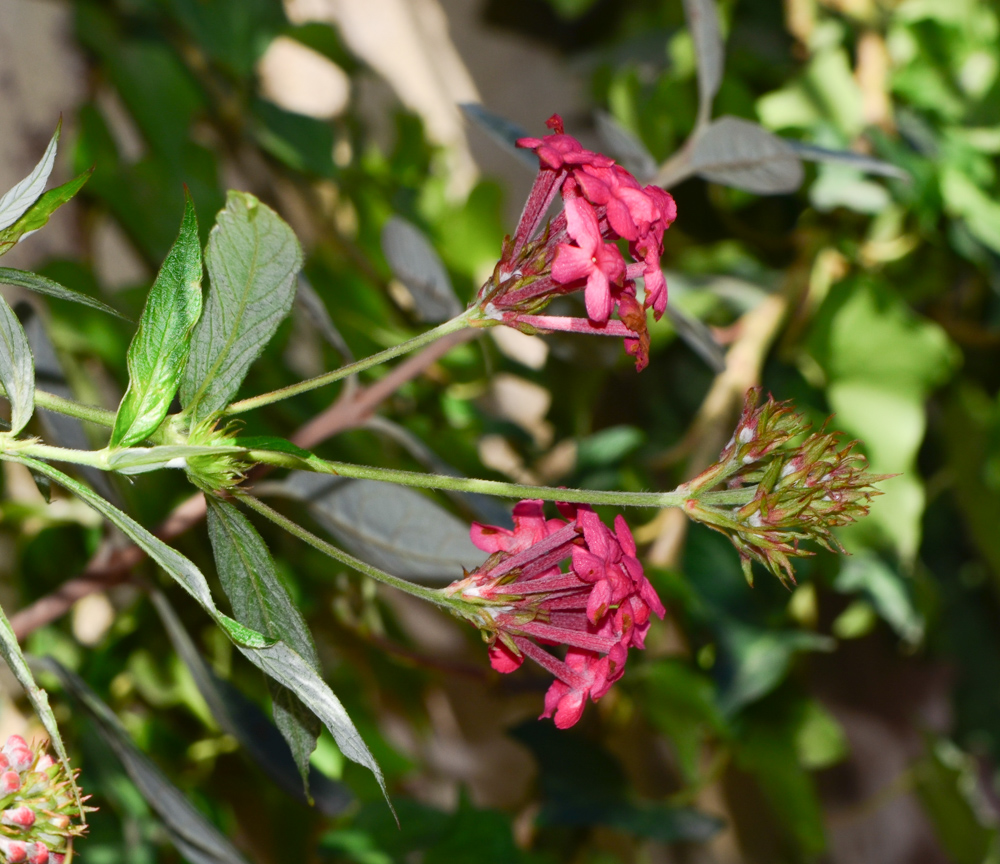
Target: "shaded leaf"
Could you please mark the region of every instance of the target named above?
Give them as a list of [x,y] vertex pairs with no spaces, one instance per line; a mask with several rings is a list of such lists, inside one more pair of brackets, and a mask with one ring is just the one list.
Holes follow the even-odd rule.
[[911,175],[906,170],[886,161],[868,155],[847,150],[835,150],[801,142],[795,139],[781,138],[802,159],[819,162],[842,163],[865,173],[907,180],[911,179]]
[[204,314],[194,332],[191,353],[180,390],[182,403],[194,422],[199,422],[222,410],[232,401],[250,366],[273,336],[282,320],[290,310],[295,294],[295,278],[302,265],[302,253],[292,230],[275,212],[248,193],[230,192],[225,209],[220,212],[207,244],[205,257],[210,283]]
[[699,124],[707,123],[710,117],[712,103],[719,89],[722,80],[724,68],[724,48],[720,31],[718,15],[714,0],[684,0],[684,11],[694,44],[698,74],[699,103],[698,118]]
[[127,447],[145,440],[162,422],[178,389],[191,342],[191,335],[202,310],[202,261],[196,214],[188,194],[178,237],[163,264],[151,289],[135,335],[128,351],[129,386],[120,404],[109,443],[111,447]]
[[679,308],[676,304],[668,304],[666,310],[666,316],[677,332],[678,336],[702,359],[710,369],[716,373],[721,373],[725,368],[726,364],[725,351],[714,338],[710,329],[703,322]]
[[706,180],[731,186],[759,194],[779,194],[795,191],[802,184],[804,173],[799,157],[787,142],[755,123],[735,117],[727,116],[712,121],[695,140],[690,158],[691,169]]
[[[290,646],[320,675],[319,659],[307,624],[278,577],[272,558],[264,542],[247,518],[230,504],[209,498],[208,528],[220,580],[237,619],[273,640],[281,640]],[[272,693],[274,720],[291,749],[308,796],[309,758],[315,748],[321,728],[318,719],[285,687],[272,680],[269,684]]]
[[450,582],[461,575],[463,568],[473,569],[485,555],[470,542],[468,526],[424,495],[414,490],[375,481],[345,479],[304,472],[292,472],[285,481],[273,487],[278,492],[308,504],[312,516],[337,539],[368,563],[401,577],[429,581]]
[[837,590],[845,593],[861,591],[866,595],[881,618],[889,624],[901,639],[915,645],[921,641],[924,631],[924,618],[916,608],[904,578],[875,555],[863,552],[845,560],[834,584]]
[[516,147],[516,140],[528,136],[528,132],[518,125],[490,111],[478,103],[461,103],[459,107],[467,118],[472,121],[504,149],[514,156],[534,173],[538,168],[538,158],[531,151]]
[[596,130],[607,152],[614,157],[642,183],[650,182],[657,173],[658,163],[638,136],[622,125],[610,114],[604,111],[596,111],[594,115]]
[[0,296],[0,383],[11,406],[11,432],[15,435],[21,431],[30,419],[34,409],[34,394],[35,384],[33,359],[27,338],[19,321],[10,306]]
[[42,157],[29,175],[0,197],[0,230],[5,229],[14,224],[31,206],[42,193],[53,167],[59,138],[61,133],[61,120]]
[[354,357],[350,347],[334,324],[322,299],[305,276],[301,272],[297,279],[296,301],[309,316],[310,322],[341,357],[343,364],[354,362]]
[[[199,691],[220,728],[237,739],[241,746],[271,779],[290,796],[307,803],[298,766],[286,741],[260,708],[230,683],[217,677],[205,662],[164,595],[154,590],[152,600],[176,652],[188,668]],[[330,779],[314,768],[309,769],[309,789],[317,809],[326,816],[340,815],[352,802],[352,796],[345,786]]]
[[245,864],[246,860],[217,828],[211,824],[135,745],[115,714],[81,678],[51,657],[33,659],[38,667],[54,674],[68,693],[82,705],[95,722],[98,732],[120,761],[127,774],[147,802],[162,821],[171,842],[184,857],[195,864]]
[[44,226],[53,212],[73,198],[87,181],[93,172],[91,168],[64,184],[41,195],[20,218],[6,228],[0,230],[0,255],[6,254],[16,244]]
[[0,267],[0,284],[7,284],[16,286],[59,299],[82,304],[107,313],[124,320],[129,320],[116,310],[95,298],[68,288],[48,278],[29,271]]
[[[15,306],[15,312],[21,322],[34,358],[36,384],[38,388],[66,399],[72,399],[75,395],[66,382],[64,374],[41,317],[29,303],[23,301]],[[48,443],[70,449],[89,450],[91,445],[80,419],[39,407],[36,412]],[[87,466],[77,466],[77,469],[98,492],[111,502],[117,503],[119,497],[106,472]]]
[[414,300],[416,314],[420,321],[439,322],[447,320],[459,314],[462,309],[440,257],[422,231],[410,222],[398,216],[392,216],[384,225],[381,234],[382,249],[395,276],[406,286]]
[[46,463],[27,457],[5,456],[10,460],[34,469],[68,490],[106,518],[141,548],[193,597],[223,630],[242,654],[264,672],[289,688],[315,713],[329,730],[341,751],[346,757],[370,769],[374,774],[388,802],[384,779],[380,769],[339,700],[329,687],[297,653],[283,642],[271,643],[262,635],[221,613],[215,605],[204,575],[191,561],[158,538],[130,517],[110,504],[87,487]]

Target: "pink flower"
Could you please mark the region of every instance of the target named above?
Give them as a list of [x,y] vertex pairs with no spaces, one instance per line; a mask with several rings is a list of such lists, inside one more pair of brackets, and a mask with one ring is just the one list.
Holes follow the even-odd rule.
[[561,283],[571,283],[577,280],[586,280],[585,299],[588,316],[595,323],[602,324],[608,320],[614,307],[610,284],[619,281],[625,272],[624,260],[615,245],[603,242],[594,210],[587,202],[579,198],[570,198],[565,205],[567,233],[578,245],[560,244],[552,268],[552,275],[555,281]]
[[[539,172],[513,237],[507,238],[493,275],[480,290],[474,303],[482,315],[471,322],[476,326],[508,325],[529,333],[562,331],[624,337],[627,352],[634,357],[638,371],[648,364],[649,338],[645,311],[651,308],[657,321],[663,314],[668,296],[660,264],[664,233],[677,215],[673,198],[659,187],[642,186],[631,174],[606,156],[584,149],[576,139],[564,133],[561,117],[553,115],[546,124],[554,133],[543,138],[521,138],[517,145],[534,150],[539,158]],[[538,315],[554,297],[583,289],[587,318]],[[564,199],[564,211],[543,227],[547,211],[558,194]],[[616,243],[626,240],[633,263],[627,263]],[[636,279],[644,279],[645,302],[638,304]]]
[[[578,721],[587,698],[596,702],[623,673],[629,646],[642,648],[651,610],[662,617],[665,611],[635,556],[635,544],[623,519],[617,516],[615,533],[608,529],[588,506],[558,505],[566,519],[545,519],[542,502],[529,500],[515,506],[513,530],[475,524],[471,533],[474,544],[492,554],[482,566],[444,590],[461,603],[460,613],[481,629],[488,640],[491,666],[500,673],[514,672],[528,656],[555,676],[545,701],[545,717],[555,716],[556,725],[564,729]],[[564,661],[540,646],[568,646]]]

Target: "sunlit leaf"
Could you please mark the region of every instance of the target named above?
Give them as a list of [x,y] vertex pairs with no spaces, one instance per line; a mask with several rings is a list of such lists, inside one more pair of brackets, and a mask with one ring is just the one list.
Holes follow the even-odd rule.
[[695,140],[690,159],[692,170],[704,179],[759,194],[780,194],[795,191],[801,185],[804,174],[800,159],[787,142],[755,123],[739,118],[727,116],[713,121]]
[[42,157],[29,175],[0,197],[0,231],[14,224],[31,206],[42,193],[53,167],[59,138],[61,131],[61,120]]
[[119,407],[110,441],[112,447],[127,447],[145,440],[162,422],[178,389],[190,346],[192,332],[202,312],[202,263],[197,221],[192,200],[188,195],[178,238],[163,264],[151,289],[135,335],[128,352],[129,386]]
[[721,36],[715,0],[684,0],[685,16],[694,42],[698,74],[699,104],[699,123],[707,122],[710,117],[711,106],[721,84],[724,67],[724,48]]
[[204,313],[193,335],[191,353],[180,389],[182,405],[196,423],[224,409],[236,394],[250,366],[267,344],[290,309],[295,296],[295,278],[302,265],[301,250],[293,232],[275,212],[248,193],[231,192],[210,236],[205,255],[210,282]]
[[34,409],[34,392],[35,388],[34,363],[27,338],[19,321],[10,306],[0,296],[0,384],[11,406],[11,433],[18,434],[30,419]]
[[0,255],[6,254],[16,244],[44,226],[53,212],[73,198],[87,181],[94,170],[90,169],[72,180],[43,194],[12,224],[0,230]]

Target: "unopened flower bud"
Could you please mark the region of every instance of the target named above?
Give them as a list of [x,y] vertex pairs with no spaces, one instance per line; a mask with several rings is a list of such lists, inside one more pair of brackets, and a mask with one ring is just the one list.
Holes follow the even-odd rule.
[[19,864],[28,860],[28,844],[22,841],[10,840],[0,836],[0,853],[2,853],[10,864]]
[[21,806],[12,809],[4,810],[0,819],[1,824],[17,826],[23,828],[30,828],[34,823],[36,818],[34,813],[28,806]]
[[28,860],[29,864],[47,864],[50,858],[48,848],[44,843],[38,842],[31,844],[33,848],[29,847],[28,856]]
[[20,775],[14,771],[5,771],[0,777],[0,794],[7,795],[17,791],[21,788],[21,782]]

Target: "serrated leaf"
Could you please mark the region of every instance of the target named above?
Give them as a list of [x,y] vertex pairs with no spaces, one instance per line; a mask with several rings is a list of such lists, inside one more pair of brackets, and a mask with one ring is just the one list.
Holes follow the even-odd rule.
[[289,311],[295,296],[296,277],[302,265],[302,253],[292,230],[274,211],[247,193],[230,192],[225,209],[220,212],[206,247],[206,261],[210,282],[205,311],[193,335],[191,355],[181,386],[181,402],[195,423],[223,410],[235,396],[250,366],[273,336],[279,324]]
[[79,303],[107,313],[124,320],[129,320],[116,310],[93,297],[72,290],[48,278],[29,271],[0,267],[0,284],[8,284],[27,289],[37,293],[63,300]]
[[283,642],[272,643],[266,637],[221,613],[215,605],[205,578],[195,564],[158,538],[130,517],[110,504],[89,488],[46,463],[29,457],[6,455],[2,458],[33,468],[71,492],[111,522],[142,549],[193,597],[223,630],[242,654],[252,663],[271,677],[292,690],[329,730],[343,755],[371,770],[388,802],[388,798],[382,772],[336,695],[299,654]]
[[186,859],[196,864],[246,864],[246,860],[217,828],[211,824],[139,749],[133,742],[115,714],[81,678],[51,657],[33,658],[33,663],[55,675],[69,694],[82,705],[94,721],[98,732],[113,752],[143,797],[163,823],[171,842]]
[[604,147],[608,153],[614,157],[642,183],[650,182],[657,172],[658,163],[638,136],[629,129],[623,126],[609,113],[599,110],[594,113],[595,127]]
[[[230,504],[209,498],[208,528],[220,580],[238,620],[274,640],[281,640],[290,646],[310,665],[317,675],[321,675],[319,660],[308,626],[278,577],[272,558],[264,542],[247,518]],[[318,720],[289,689],[270,679],[275,722],[291,750],[308,797],[309,760],[317,742],[321,727]]]
[[787,142],[755,123],[727,115],[714,121],[695,139],[690,159],[691,169],[703,179],[760,194],[780,194],[795,191],[801,185],[804,174],[800,159]]
[[10,306],[0,296],[0,383],[11,406],[11,432],[16,435],[22,430],[31,417],[34,407],[34,364],[27,338],[19,321]]
[[61,130],[61,120],[42,157],[30,174],[0,198],[0,231],[14,224],[31,206],[42,193],[53,166]]
[[186,196],[185,209],[178,237],[166,258],[151,289],[135,335],[129,349],[127,359],[130,382],[117,413],[109,444],[113,447],[127,447],[141,442],[154,432],[163,420],[177,391],[188,355],[193,331],[202,311],[202,261],[196,214],[190,196]]
[[5,254],[19,242],[44,226],[53,212],[73,198],[87,181],[93,172],[92,168],[64,184],[41,195],[20,218],[6,228],[0,229],[0,255]]
[[[10,670],[23,688],[28,699],[49,736],[51,743],[64,767],[68,777],[73,778],[74,773],[45,690],[38,686],[18,643],[17,638],[4,611],[0,607],[0,650]],[[78,788],[74,780],[72,784],[73,795],[82,814],[82,802]]]
[[724,66],[724,48],[719,25],[718,14],[714,0],[684,0],[684,11],[694,44],[698,74],[699,104],[699,124],[705,123],[710,119],[711,106],[722,82]]
[[538,159],[531,151],[516,147],[516,141],[520,138],[527,137],[529,133],[517,124],[490,111],[478,103],[461,103],[459,107],[467,118],[472,121],[504,149],[515,157],[533,172],[538,170]]
[[417,491],[374,481],[345,479],[303,472],[292,472],[285,481],[271,488],[308,504],[312,516],[345,546],[368,563],[401,577],[431,582],[450,582],[460,577],[463,568],[471,569],[481,562],[483,555],[471,542],[467,525]]
[[417,316],[422,322],[442,322],[459,314],[462,309],[440,256],[420,229],[408,221],[398,216],[392,216],[384,225],[381,234],[381,246],[394,275],[406,286],[413,299]]
[[[237,739],[244,750],[279,787],[296,799],[307,802],[298,767],[286,741],[258,706],[227,681],[218,678],[204,660],[164,595],[154,590],[152,600],[176,652],[188,668],[199,691],[220,728]],[[352,802],[352,795],[344,785],[332,780],[312,767],[309,773],[309,789],[317,809],[326,816],[337,816],[344,812]]]

